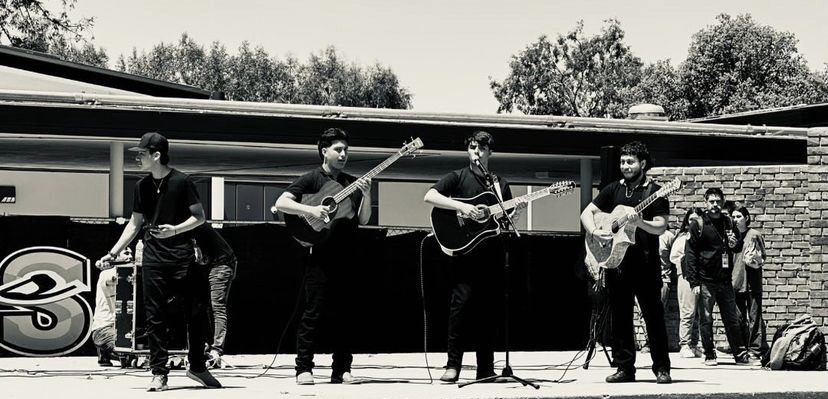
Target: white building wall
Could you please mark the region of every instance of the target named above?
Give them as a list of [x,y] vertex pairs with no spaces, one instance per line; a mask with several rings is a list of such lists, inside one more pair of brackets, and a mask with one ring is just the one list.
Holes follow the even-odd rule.
[[0,203],[0,215],[57,215],[75,217],[109,217],[108,192],[108,174],[102,173],[7,171],[0,171],[0,186],[16,186],[16,204]]

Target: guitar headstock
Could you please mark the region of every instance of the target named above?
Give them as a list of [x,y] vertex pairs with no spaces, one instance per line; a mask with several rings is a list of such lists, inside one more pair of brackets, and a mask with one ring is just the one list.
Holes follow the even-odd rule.
[[411,155],[416,156],[416,152],[425,145],[419,137],[417,138],[412,138],[410,142],[404,143],[403,147],[397,152],[402,156]]
[[661,187],[654,195],[658,197],[666,197],[678,190],[681,186],[681,180],[677,177],[672,180]]
[[548,186],[549,191],[551,195],[562,195],[567,193],[573,190],[576,186],[574,181],[569,180],[565,181],[558,182]]

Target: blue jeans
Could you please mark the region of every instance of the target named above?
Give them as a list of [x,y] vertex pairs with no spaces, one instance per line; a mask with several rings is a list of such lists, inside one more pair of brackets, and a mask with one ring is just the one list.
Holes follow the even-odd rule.
[[227,305],[230,287],[234,275],[237,262],[235,258],[227,262],[220,262],[211,266],[209,273],[209,279],[213,325],[213,336],[211,349],[216,350],[219,354],[223,354],[227,329]]
[[716,354],[713,342],[713,310],[714,304],[718,304],[725,330],[728,342],[733,351],[734,357],[742,356],[747,353],[742,334],[744,329],[740,319],[740,314],[735,301],[735,294],[730,280],[723,282],[702,282],[699,300],[702,311],[700,322],[700,332],[705,358],[715,358]]

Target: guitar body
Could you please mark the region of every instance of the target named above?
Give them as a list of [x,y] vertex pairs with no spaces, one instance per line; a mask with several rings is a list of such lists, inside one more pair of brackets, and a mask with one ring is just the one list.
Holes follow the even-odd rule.
[[349,198],[338,204],[335,203],[333,196],[343,190],[343,186],[335,181],[331,180],[324,184],[322,188],[316,193],[303,195],[300,203],[311,206],[326,205],[331,208],[328,220],[321,219],[303,215],[297,215],[285,214],[285,221],[287,229],[297,242],[306,247],[310,247],[328,240],[338,220],[353,217],[355,213],[353,201]]
[[[454,256],[468,253],[481,242],[490,237],[497,236],[501,231],[500,223],[491,214],[481,219],[477,220],[462,217],[454,210],[445,209],[434,207],[431,213],[431,225],[441,249],[448,255]],[[471,198],[451,198],[455,200],[480,207],[486,207],[497,204],[497,198],[492,192],[485,192]]]
[[600,268],[612,269],[617,268],[623,259],[628,247],[635,244],[635,235],[636,227],[632,225],[626,224],[620,228],[613,228],[613,222],[620,219],[634,209],[627,206],[620,205],[615,207],[610,214],[599,212],[594,215],[594,219],[596,228],[607,231],[613,232],[613,236],[612,240],[604,245],[602,245],[591,235],[587,235],[585,240],[586,252],[585,262],[590,272],[593,276],[597,276]]

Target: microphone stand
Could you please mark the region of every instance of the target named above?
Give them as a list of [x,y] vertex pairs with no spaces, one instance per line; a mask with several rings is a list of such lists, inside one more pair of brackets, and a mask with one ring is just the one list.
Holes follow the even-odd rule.
[[[510,285],[510,280],[509,245],[509,237],[506,241],[504,268],[505,279],[504,300],[504,320],[505,326],[504,330],[506,363],[500,376],[496,375],[464,383],[458,384],[458,388],[477,383],[482,383],[496,381],[501,378],[511,379],[520,383],[524,386],[529,385],[539,390],[539,385],[514,375],[510,363],[509,340],[509,329],[510,322],[509,313],[510,295],[509,297]],[[495,185],[498,183],[483,165],[476,159],[474,163],[484,175],[488,189],[494,193],[506,221],[504,228],[511,227],[516,237],[520,238],[520,233],[506,209]]]

